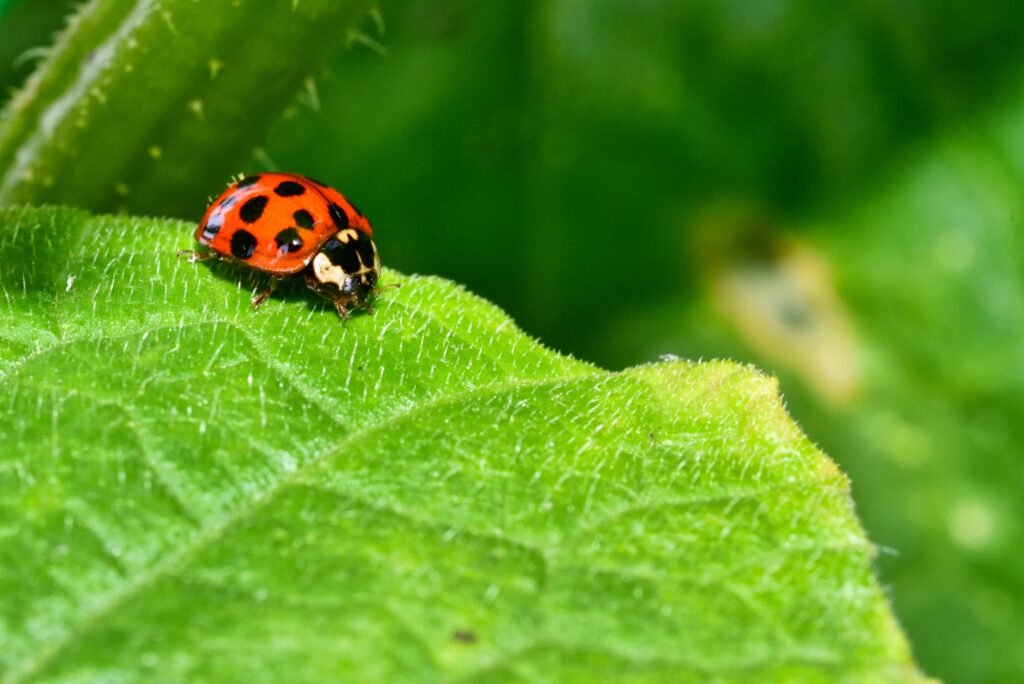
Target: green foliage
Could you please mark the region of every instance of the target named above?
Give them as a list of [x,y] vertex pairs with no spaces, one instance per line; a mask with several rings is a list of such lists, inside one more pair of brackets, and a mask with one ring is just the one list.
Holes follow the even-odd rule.
[[298,288],[284,288],[258,312],[251,312],[241,272],[228,265],[191,265],[173,254],[190,243],[187,223],[96,216],[65,209],[0,210],[0,291],[8,323],[0,336],[1,442],[7,446],[0,457],[0,677],[4,682],[101,680],[142,681],[518,680],[609,681],[915,681],[919,678],[868,563],[871,550],[853,514],[845,477],[802,435],[782,409],[775,382],[738,364],[664,362],[613,374],[553,353],[528,339],[496,308],[442,279],[385,274],[404,285],[381,296],[376,313],[342,324],[330,309]]
[[14,89],[24,82],[43,58],[49,53],[53,36],[62,26],[68,12],[68,5],[60,0],[34,0],[30,3],[22,1],[8,2],[0,1],[0,84],[5,101]]
[[[892,551],[879,559],[883,576],[892,586],[895,607],[930,673],[943,673],[952,681],[1015,681],[1024,670],[1024,653],[1017,647],[1024,622],[1017,598],[1024,590],[1024,567],[1019,560],[1024,534],[1020,444],[1024,442],[1024,195],[1024,90],[1019,88],[1003,105],[924,147],[884,174],[877,189],[856,203],[792,225],[773,225],[826,263],[837,299],[825,307],[808,292],[750,305],[762,312],[759,331],[740,334],[714,311],[708,292],[630,318],[625,325],[607,330],[605,340],[616,352],[642,358],[649,349],[672,349],[688,356],[724,354],[779,371],[790,408],[803,426],[852,476],[859,512],[875,543]],[[847,367],[849,391],[835,393],[836,383],[765,346],[763,331],[772,320],[788,330],[784,347],[803,345],[823,359],[836,358]],[[761,291],[787,283],[786,260],[768,259],[745,265],[737,252],[722,256],[747,273],[760,272]],[[849,329],[840,333],[853,354],[841,355],[822,332],[829,327],[829,306],[843,310]],[[802,312],[800,327],[783,321],[795,307]],[[705,273],[709,292],[716,274]],[[721,224],[710,224],[707,232],[721,231]]]
[[17,4],[19,0],[0,0],[0,18],[2,18],[11,8]]
[[384,3],[386,58],[366,49],[338,55],[319,87],[319,111],[300,107],[277,123],[265,145],[267,156],[283,169],[300,168],[336,183],[382,226],[412,226],[391,236],[390,258],[408,270],[445,274],[497,302],[547,343],[615,368],[635,363],[638,358],[614,342],[632,314],[697,294],[691,223],[709,203],[751,198],[775,211],[791,212],[851,197],[877,181],[880,166],[911,142],[971,112],[1024,58],[1024,2],[997,0],[978,6],[947,0],[791,2],[660,0],[650,2],[557,0],[542,3],[409,0]]
[[[851,474],[859,511],[882,554],[879,567],[924,670],[949,681],[1019,681],[1024,670],[1021,562],[1020,448],[1024,385],[1021,235],[1024,5],[1017,0],[965,3],[950,0],[749,2],[547,0],[541,3],[458,0],[385,0],[380,21],[361,24],[373,38],[352,32],[364,6],[350,2],[241,0],[235,3],[161,2],[189,32],[172,32],[151,13],[141,62],[89,50],[123,21],[88,30],[81,18],[52,51],[45,48],[66,0],[0,2],[0,83],[17,85],[40,55],[53,53],[0,126],[0,153],[22,150],[25,164],[56,163],[53,187],[16,183],[30,197],[194,219],[230,173],[276,167],[320,176],[352,196],[378,226],[387,264],[408,271],[443,274],[492,299],[546,343],[616,369],[666,354],[751,361],[780,375],[788,404],[807,432]],[[96,99],[90,90],[67,103],[89,113],[71,148],[63,149],[66,130],[32,151],[9,131],[46,132],[31,107],[53,108],[90,55],[98,73],[108,61],[143,66],[154,87],[118,75],[110,98]],[[12,363],[53,336],[54,324],[0,331]],[[292,25],[307,38],[262,39],[256,61],[239,37],[257,29],[277,34]],[[217,46],[248,65],[210,81],[209,60],[227,63]],[[312,30],[292,7],[345,15]],[[215,104],[200,121],[189,107],[194,90]],[[88,2],[85,17],[129,3]],[[223,303],[250,320],[242,294]],[[278,65],[305,70],[281,81]],[[229,93],[216,87],[226,77],[238,79]],[[278,301],[315,301],[293,291]],[[191,36],[204,36],[196,50],[184,50]],[[253,29],[255,12],[272,20]]]
[[369,7],[370,0],[310,0],[205,4],[200,12],[194,0],[167,0],[157,3],[128,0],[100,0],[84,5],[23,91],[13,98],[0,125],[0,203],[63,202],[96,209],[127,208],[153,213],[198,211],[205,197],[246,159],[301,85],[319,70],[328,53],[344,40]]
[[[913,628],[938,644],[954,635],[959,648],[932,656],[954,680],[1016,681],[1024,670],[1024,654],[1019,647],[1024,621],[1018,598],[1024,588],[1020,549],[1024,543],[1024,501],[1021,496],[1021,445],[1024,441],[1024,214],[1024,90],[1003,107],[939,141],[896,172],[855,210],[810,227],[810,236],[834,263],[838,287],[851,308],[864,357],[864,392],[839,411],[827,412],[807,401],[802,417],[834,452],[857,455],[844,461],[866,494],[858,508],[867,519],[878,543],[899,549],[900,557],[884,559],[884,569]],[[900,501],[880,493],[899,489]]]
[[[407,269],[437,272],[472,285],[548,343],[614,369],[671,352],[690,358],[738,358],[779,373],[788,404],[802,426],[853,478],[853,495],[872,539],[888,551],[879,558],[883,576],[924,671],[949,681],[1020,681],[1024,675],[1024,611],[1015,597],[1024,595],[1021,461],[1024,333],[1021,328],[1024,105],[1020,86],[1024,65],[1024,3],[1006,0],[970,5],[951,1],[865,2],[600,2],[553,0],[531,11],[452,0],[403,4],[403,11],[387,12],[387,59],[362,51],[335,61],[317,112],[300,109],[273,129],[266,151],[283,168],[300,164],[349,188],[379,225],[399,228],[389,238],[389,259]],[[860,393],[837,402],[814,376],[794,369],[788,349],[773,354],[746,332],[762,321],[722,315],[710,292],[707,242],[722,224],[705,218],[737,209],[756,215],[755,225],[724,259],[741,259],[765,245],[795,241],[816,254],[845,322],[845,355],[832,355],[860,384]],[[315,142],[341,127],[344,155],[317,154]],[[806,335],[817,346],[803,356],[830,359],[832,346]],[[788,311],[784,297],[769,314],[780,320]],[[829,313],[812,309],[809,329]]]

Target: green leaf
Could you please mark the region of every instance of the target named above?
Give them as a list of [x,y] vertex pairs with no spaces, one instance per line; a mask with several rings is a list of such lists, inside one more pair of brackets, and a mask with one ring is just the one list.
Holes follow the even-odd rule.
[[201,11],[195,0],[99,0],[85,4],[24,90],[11,101],[0,125],[0,204],[58,202],[94,209],[124,208],[184,215],[201,208],[206,195],[250,156],[269,127],[304,84],[316,74],[333,48],[343,43],[370,5],[370,0],[282,0],[204,3]]
[[800,432],[783,410],[774,380],[736,364],[667,362],[613,373],[552,353],[528,338],[497,309],[443,279],[384,273],[402,289],[385,291],[373,316],[360,315],[344,326],[330,309],[300,288],[284,287],[257,313],[249,308],[246,280],[234,266],[189,264],[174,255],[190,243],[188,224],[46,208],[0,210],[0,291],[7,321],[0,336],[0,444],[0,676],[1,681],[283,681],[538,680],[583,681],[916,681],[920,678],[870,567],[871,548],[854,516],[845,477]]

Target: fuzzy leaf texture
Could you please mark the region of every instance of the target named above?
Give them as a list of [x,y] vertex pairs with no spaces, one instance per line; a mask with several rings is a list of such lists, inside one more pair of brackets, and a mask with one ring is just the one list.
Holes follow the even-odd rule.
[[245,160],[294,96],[317,73],[334,47],[343,44],[370,7],[370,0],[221,0],[199,4],[194,0],[94,0],[83,5],[24,89],[11,100],[0,122],[0,204],[56,202],[100,210],[115,208],[186,215]]
[[870,566],[871,548],[853,512],[846,479],[801,433],[782,406],[774,380],[736,364],[668,362],[611,373],[554,353],[529,339],[497,308],[445,280],[386,272],[383,279],[403,285],[382,295],[374,315],[359,315],[347,324],[301,287],[284,287],[257,313],[249,308],[250,279],[232,264],[188,264],[174,253],[190,245],[190,225],[166,220],[93,216],[75,209],[0,209],[0,296],[7,322],[0,333],[0,398],[0,682],[101,681],[634,681],[918,681],[919,675]]

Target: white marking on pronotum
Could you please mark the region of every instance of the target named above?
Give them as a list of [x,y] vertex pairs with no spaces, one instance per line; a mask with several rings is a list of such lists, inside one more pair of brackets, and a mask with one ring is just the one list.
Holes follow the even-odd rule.
[[58,126],[68,117],[69,113],[90,89],[94,87],[103,71],[112,62],[111,57],[121,42],[137,28],[145,19],[153,5],[153,0],[139,0],[116,32],[93,51],[91,59],[82,60],[77,77],[65,93],[46,108],[39,117],[39,124],[34,133],[18,150],[14,161],[0,183],[0,201],[7,199],[15,184],[31,174],[31,164],[37,157],[39,148],[51,140]]
[[350,241],[358,241],[358,234],[353,228],[348,228],[337,233],[336,236],[337,239],[344,244],[348,244]]
[[336,265],[332,263],[326,254],[320,252],[314,257],[313,264],[313,270],[316,277],[320,282],[328,283],[334,283],[339,289],[343,288],[348,275],[341,266]]

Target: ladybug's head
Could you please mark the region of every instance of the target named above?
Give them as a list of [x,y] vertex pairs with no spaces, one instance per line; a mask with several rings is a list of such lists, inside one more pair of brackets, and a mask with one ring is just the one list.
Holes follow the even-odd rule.
[[320,294],[332,300],[354,301],[356,306],[365,307],[376,287],[380,272],[380,261],[374,241],[367,234],[351,228],[340,231],[326,241],[310,263],[307,283]]

